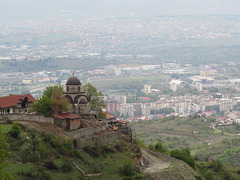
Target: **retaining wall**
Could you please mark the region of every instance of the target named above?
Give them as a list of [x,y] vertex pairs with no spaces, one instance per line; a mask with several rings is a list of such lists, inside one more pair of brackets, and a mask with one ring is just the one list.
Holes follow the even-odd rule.
[[121,127],[116,131],[109,132],[108,134],[97,135],[90,137],[86,137],[80,138],[75,140],[74,144],[75,148],[77,148],[79,150],[83,149],[83,147],[88,146],[94,146],[98,145],[105,144],[115,141],[122,138],[123,133],[124,134],[129,136],[131,143],[132,141],[132,130],[131,128],[127,126],[122,126],[124,127]]
[[29,121],[41,122],[45,122],[49,123],[54,124],[54,118],[51,118],[45,117],[42,115],[38,115],[22,114],[3,114],[5,115],[0,115],[0,119],[7,118],[8,118],[14,121],[22,120]]
[[75,148],[79,149],[77,150],[81,150],[84,148],[82,147],[89,146],[93,146],[97,145],[106,144],[117,140],[121,138],[122,137],[122,133],[119,131],[114,131],[108,134],[106,134],[90,137],[84,138],[80,138],[76,140],[75,141]]
[[107,124],[103,124],[105,125],[99,126],[86,128],[73,131],[68,133],[71,136],[76,139],[83,137],[91,136],[102,131],[108,130],[107,129]]

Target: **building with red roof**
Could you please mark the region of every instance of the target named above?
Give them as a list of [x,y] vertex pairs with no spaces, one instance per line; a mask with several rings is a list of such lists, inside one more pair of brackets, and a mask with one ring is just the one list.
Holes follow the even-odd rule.
[[117,116],[114,115],[109,113],[110,112],[104,112],[102,113],[106,115],[106,119],[109,120],[116,120]]
[[79,129],[81,125],[81,121],[80,116],[77,115],[69,112],[67,113],[57,114],[53,115],[54,117],[54,123],[55,125],[60,127],[60,128],[72,130],[73,129]]
[[10,94],[9,96],[1,97],[0,98],[0,114],[28,114],[29,111],[32,103],[35,99],[31,94],[27,94],[19,95]]

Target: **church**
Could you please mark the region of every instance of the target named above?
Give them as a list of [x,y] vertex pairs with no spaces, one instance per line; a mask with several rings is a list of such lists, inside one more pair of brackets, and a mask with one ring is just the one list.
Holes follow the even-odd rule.
[[82,85],[80,81],[76,76],[75,78],[73,73],[73,76],[69,78],[66,84],[66,90],[64,94],[66,99],[68,100],[71,106],[71,112],[75,114],[82,115],[89,114],[90,112],[90,105],[91,97],[84,92],[82,90]]

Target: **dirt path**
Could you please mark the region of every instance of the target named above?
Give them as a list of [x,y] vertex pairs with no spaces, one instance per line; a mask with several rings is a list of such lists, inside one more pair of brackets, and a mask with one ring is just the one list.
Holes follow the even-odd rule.
[[141,150],[142,154],[142,156],[144,163],[144,172],[147,173],[156,173],[160,171],[169,167],[171,162],[172,161],[170,161],[165,157],[157,157],[157,156],[153,154],[154,153],[150,151],[142,148]]

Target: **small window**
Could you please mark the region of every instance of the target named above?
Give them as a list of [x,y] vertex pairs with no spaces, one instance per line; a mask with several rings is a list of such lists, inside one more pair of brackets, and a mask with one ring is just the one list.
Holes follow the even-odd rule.
[[67,86],[67,93],[69,90],[69,86]]
[[80,92],[80,85],[78,88],[78,92]]

